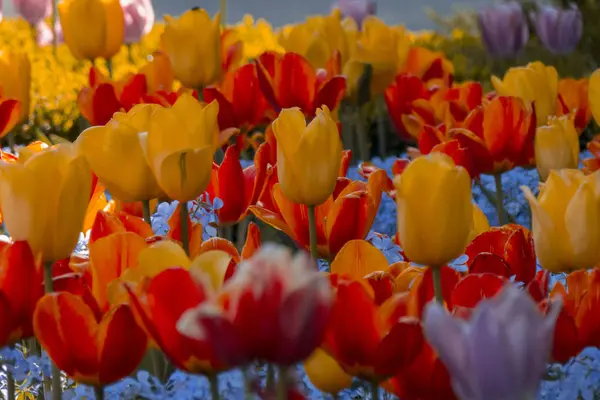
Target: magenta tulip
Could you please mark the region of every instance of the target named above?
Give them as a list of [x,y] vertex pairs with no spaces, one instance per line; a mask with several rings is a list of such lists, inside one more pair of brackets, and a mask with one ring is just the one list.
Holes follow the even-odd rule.
[[498,57],[509,57],[514,56],[520,52],[527,42],[529,37],[529,32],[526,17],[519,3],[515,1],[509,2],[488,7],[480,11],[478,18],[478,23],[482,40],[489,54]]
[[562,306],[562,298],[553,299],[546,315],[542,314],[529,294],[509,283],[499,294],[492,298],[483,300],[476,308],[468,321],[450,315],[444,306],[436,302],[429,303],[426,307],[424,315],[424,328],[427,339],[449,371],[453,388],[457,397],[463,400],[499,400],[535,398],[541,381],[546,371],[552,346],[556,321]]
[[583,33],[583,21],[581,12],[574,4],[570,8],[564,9],[557,8],[549,6],[542,6],[538,8],[537,13],[532,13],[531,17],[534,22],[537,35],[544,46],[551,52],[558,55],[563,55],[571,52],[575,49],[582,37]]
[[36,26],[50,16],[52,9],[52,0],[13,0],[13,4],[16,12],[31,24],[31,25]]
[[143,36],[147,34],[151,31],[155,21],[155,14],[152,2],[152,0],[121,0],[121,5],[124,11],[125,29],[124,42],[128,44],[139,42]]
[[341,13],[343,17],[347,17],[351,18],[355,20],[358,26],[362,26],[362,22],[367,16],[376,14],[376,2],[373,0],[339,0],[337,3],[337,7],[339,8]]

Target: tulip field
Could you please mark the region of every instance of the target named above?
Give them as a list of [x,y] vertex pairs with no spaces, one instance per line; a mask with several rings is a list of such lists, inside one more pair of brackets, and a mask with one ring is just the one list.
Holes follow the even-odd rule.
[[[156,16],[151,0],[13,0],[18,17],[0,21],[0,392],[4,399],[376,399],[435,400],[594,399],[600,397],[600,139],[600,73],[593,49],[596,35],[586,4],[534,5],[510,1],[477,11],[472,21],[478,33],[453,28],[449,33],[415,32],[382,22],[372,0],[339,0],[329,15],[300,16],[299,23],[278,28],[248,15],[239,24],[224,24],[228,2],[222,0],[216,16],[196,7],[178,16]],[[440,50],[439,43],[465,46],[464,54]],[[468,60],[467,44],[481,49],[483,56]],[[482,71],[472,72],[477,62],[489,63]]]

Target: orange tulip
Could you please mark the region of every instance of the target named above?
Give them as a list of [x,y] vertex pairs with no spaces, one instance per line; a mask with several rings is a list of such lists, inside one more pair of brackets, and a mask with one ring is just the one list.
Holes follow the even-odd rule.
[[[353,239],[364,239],[370,230],[380,204],[382,192],[382,186],[387,177],[386,172],[382,170],[371,175],[367,182],[357,181],[351,181],[346,178],[339,178],[333,194],[324,204],[316,206],[317,232],[319,255],[325,258],[331,258],[349,241]],[[293,203],[284,196],[278,183],[275,183],[270,190],[271,198],[268,205],[263,202],[256,206],[251,206],[250,210],[255,216],[271,226],[283,232],[303,247],[309,249],[309,239],[307,209],[305,205]]]
[[171,92],[174,80],[174,75],[173,68],[167,55],[161,51],[157,51],[152,54],[152,58],[147,64],[140,68],[139,73],[144,75],[146,78],[148,93],[154,93],[162,91],[165,92]]
[[425,342],[419,322],[416,318],[405,317],[403,304],[398,300],[405,296],[399,293],[378,308],[374,301],[373,294],[358,281],[341,278],[334,282],[336,294],[325,339],[321,347],[337,361],[347,374],[373,382],[380,382],[390,377],[408,365],[418,356]]
[[244,43],[235,29],[227,28],[221,32],[220,40],[221,50],[221,68],[224,73],[239,67],[243,60],[244,50]]
[[212,86],[205,88],[203,92],[205,101],[209,103],[216,99],[219,104],[218,124],[221,130],[229,128],[239,128],[244,134],[259,125],[267,123],[275,117],[275,113],[265,97],[259,89],[259,82],[257,72],[257,66],[254,64],[246,64],[226,74],[224,80],[219,87]]
[[220,165],[213,163],[212,176],[207,192],[213,200],[216,196],[223,201],[223,207],[216,211],[220,226],[240,222],[248,213],[248,207],[255,205],[266,187],[268,175],[272,173],[272,169],[267,162],[268,143],[264,143],[259,148],[254,158],[254,165],[242,169],[239,160],[239,149],[235,146],[229,146]]
[[4,97],[2,94],[1,87],[0,88],[0,139],[12,131],[21,118],[21,106],[20,102],[16,99]]
[[588,88],[589,84],[588,79],[584,78],[577,80],[571,78],[559,79],[558,86],[558,99],[556,113],[559,116],[574,113],[575,117],[575,125],[580,135],[587,126],[592,115],[588,97]]
[[102,315],[94,312],[94,305],[88,305],[82,297],[69,293],[64,292],[45,295],[38,303],[33,316],[33,324],[35,335],[54,363],[70,377],[78,382],[99,387],[120,380],[135,371],[147,350],[147,337],[143,329],[138,325],[130,308],[126,305],[118,305]]
[[293,53],[287,53],[283,55],[272,52],[265,52],[256,60],[259,88],[278,114],[281,109],[299,107],[307,117],[313,117],[317,109],[326,105],[331,111],[336,110],[345,94],[346,88],[346,82],[344,77],[340,75],[334,75],[334,71],[316,70],[303,56]]
[[42,271],[37,266],[30,248],[26,241],[19,241],[12,243],[0,242],[0,263],[2,267],[0,273],[0,316],[3,322],[0,329],[0,346],[6,346],[14,343],[19,340],[33,336],[32,318],[36,303],[43,296]]
[[592,155],[592,157],[584,160],[582,160],[583,166],[582,171],[587,175],[591,174],[600,169],[600,138],[596,137],[591,141],[587,144],[587,148]]
[[430,101],[436,113],[436,119],[440,122],[444,123],[448,128],[460,127],[470,112],[474,109],[482,104],[483,96],[483,88],[479,82],[466,82],[459,84],[454,84],[452,87],[439,89],[433,94]]
[[464,129],[455,132],[452,138],[457,139],[460,143],[471,155],[475,164],[475,170],[481,173],[501,173],[518,166],[534,165],[534,138],[536,126],[535,112],[519,98],[499,96],[495,98],[488,103],[473,110],[464,122]]
[[409,51],[404,68],[400,72],[406,74],[417,76],[425,83],[428,89],[436,87],[451,87],[453,80],[454,68],[452,62],[446,58],[444,54],[440,52],[436,52],[423,47],[416,46],[412,46]]
[[474,178],[478,176],[480,172],[476,169],[476,165],[474,161],[472,152],[457,139],[453,139],[454,135],[460,132],[465,132],[468,136],[470,133],[459,128],[447,129],[446,125],[443,124],[436,127],[429,125],[425,125],[420,133],[418,143],[420,154],[425,155],[435,152],[441,152],[451,157],[456,165],[464,167],[468,171],[470,176]]

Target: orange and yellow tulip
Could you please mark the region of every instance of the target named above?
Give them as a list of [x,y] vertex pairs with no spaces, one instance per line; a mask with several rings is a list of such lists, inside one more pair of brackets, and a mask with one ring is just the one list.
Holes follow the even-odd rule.
[[555,170],[567,168],[578,168],[579,162],[579,137],[574,122],[575,116],[567,115],[560,117],[549,117],[548,124],[537,128],[535,139],[535,158],[537,169],[539,173],[541,181],[545,181],[548,177],[550,170]]
[[[194,8],[187,11],[177,19],[165,14],[166,26],[161,38],[163,50],[168,56],[173,67],[175,77],[185,86],[189,88],[200,88],[217,82],[221,75],[221,48],[220,17],[218,13],[212,20],[204,9]],[[197,27],[202,27],[201,31]]]
[[589,85],[589,81],[586,77],[578,80],[570,78],[559,79],[558,86],[558,98],[556,115],[559,116],[570,114],[574,114],[574,122],[578,132],[580,135],[588,125],[592,115],[590,104],[588,91]]
[[10,99],[14,99],[18,101],[20,105],[20,113],[17,122],[24,121],[28,119],[30,113],[31,101],[31,64],[27,54],[19,52],[14,52],[7,49],[0,51],[0,85],[2,96]]
[[3,96],[0,87],[0,138],[5,136],[12,131],[17,124],[21,118],[21,105],[19,101],[12,98],[8,98]]
[[38,303],[33,318],[33,324],[35,335],[54,363],[70,377],[78,382],[99,387],[112,383],[129,375],[137,368],[147,350],[147,335],[137,323],[133,313],[128,305],[117,305],[104,314],[98,314],[82,297],[69,293],[63,292],[45,295]]
[[171,92],[173,87],[174,77],[174,70],[168,57],[163,51],[157,51],[152,54],[151,59],[147,64],[140,68],[139,73],[144,75],[146,77],[148,93],[165,92]]
[[58,10],[65,42],[74,57],[80,60],[92,60],[98,57],[109,59],[117,54],[123,44],[124,36],[124,13],[119,0],[66,0],[59,3]]
[[34,253],[45,261],[56,261],[68,257],[77,243],[83,224],[91,193],[92,174],[86,161],[77,151],[74,145],[64,143],[35,154],[24,163],[7,163],[0,160],[0,201],[4,216],[4,222],[13,239],[28,241]]

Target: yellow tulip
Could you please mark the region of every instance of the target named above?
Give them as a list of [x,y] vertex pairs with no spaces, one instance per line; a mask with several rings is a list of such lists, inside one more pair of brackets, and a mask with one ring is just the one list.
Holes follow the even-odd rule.
[[87,59],[92,60],[98,57],[109,59],[118,53],[124,40],[124,13],[119,0],[64,0],[58,3],[58,10],[65,41],[69,49],[75,58],[82,60]]
[[0,84],[2,97],[15,99],[19,101],[21,106],[21,120],[26,120],[30,114],[31,82],[31,65],[28,57],[26,53],[20,53],[7,50],[2,50],[0,53]]
[[473,228],[473,209],[471,197],[471,180],[468,173],[464,168],[455,165],[450,157],[441,153],[433,152],[426,156],[419,157],[408,165],[402,174],[395,178],[398,220],[398,235],[401,246],[409,259],[416,263],[434,267],[439,267],[460,256],[464,252]]
[[317,348],[309,358],[304,363],[305,372],[314,386],[323,392],[331,394],[335,394],[342,390],[351,386],[353,377],[345,373],[337,361],[320,348]]
[[561,117],[550,117],[547,125],[537,128],[535,139],[535,157],[537,168],[541,181],[545,181],[548,177],[550,170],[555,169],[574,168],[578,168],[579,162],[579,136],[575,127],[573,116],[566,115]]
[[337,125],[327,107],[323,105],[322,109],[317,109],[315,118],[307,125],[304,114],[297,108],[283,109],[272,125],[277,142],[277,169],[280,186],[285,196],[293,202],[310,206],[322,204],[329,198],[334,190],[340,167],[342,147]]
[[161,39],[164,50],[171,62],[175,76],[185,86],[192,88],[197,88],[215,83],[219,80],[221,71],[220,22],[219,13],[211,20],[205,9],[193,8],[177,19],[165,14],[166,25]]
[[104,126],[96,126],[89,128],[82,133],[75,142],[88,162],[92,170],[115,198],[122,201],[128,202],[155,199],[160,196],[162,192],[146,159],[140,143],[139,136],[140,132],[147,132],[150,119],[154,111],[161,108],[159,105],[136,105],[127,113],[115,113],[112,120]]
[[5,225],[13,240],[27,240],[33,251],[46,262],[53,262],[69,256],[77,243],[82,227],[91,191],[91,172],[85,158],[79,155],[74,145],[68,144],[60,144],[34,155],[22,164],[0,162],[0,201],[4,213]]
[[214,153],[219,143],[219,131],[217,120],[219,106],[216,100],[207,105],[200,104],[192,95],[186,93],[182,95],[171,108],[159,108],[155,110],[150,118],[147,132],[139,133],[141,147],[148,163],[161,189],[172,199],[182,201],[189,201],[195,199],[206,190],[210,180]]
[[591,110],[592,115],[597,124],[600,124],[600,69],[598,69],[590,76],[589,83],[588,94],[589,106]]
[[525,186],[521,187],[531,207],[533,219],[533,235],[536,254],[542,267],[547,270],[556,273],[596,267],[600,262],[600,210],[600,170],[586,177],[580,170],[572,169],[555,170],[551,171],[537,198],[533,194],[529,188]]
[[514,96],[535,104],[535,108],[538,126],[545,125],[549,116],[555,115],[556,108],[556,104],[558,100],[558,75],[556,69],[551,66],[546,66],[540,62],[533,62],[524,67],[514,67],[509,69],[505,74],[502,80],[495,76],[492,77],[492,83],[498,95],[503,96]]
[[354,93],[359,79],[363,72],[366,64],[370,64],[373,69],[370,91],[372,97],[382,93],[392,81],[405,62],[410,49],[410,39],[403,28],[389,26],[375,16],[367,16],[363,22],[362,31],[357,41],[350,60],[344,67],[344,73],[347,77],[350,94]]
[[477,205],[478,204],[473,203],[473,226],[468,242],[471,242],[474,238],[482,233],[486,232],[490,230],[490,225],[488,220],[486,216],[483,212]]

